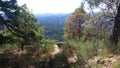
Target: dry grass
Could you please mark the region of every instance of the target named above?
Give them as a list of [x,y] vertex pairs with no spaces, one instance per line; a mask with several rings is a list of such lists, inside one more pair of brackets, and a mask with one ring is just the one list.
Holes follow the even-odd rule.
[[[65,49],[60,49],[57,45],[53,46],[54,45],[50,46],[51,45],[47,46],[46,45],[44,46],[26,46],[24,49],[24,51],[19,50],[15,50],[3,52],[0,52],[0,68],[64,68],[68,67],[66,68],[71,68],[71,64],[74,65],[72,64],[74,63],[69,63],[69,61],[72,56],[69,58],[68,59],[68,54],[70,51],[73,52],[71,51],[72,47],[69,51],[69,47]],[[75,61],[77,57],[78,56],[75,56],[72,58],[73,61],[74,59],[74,57],[75,57]]]

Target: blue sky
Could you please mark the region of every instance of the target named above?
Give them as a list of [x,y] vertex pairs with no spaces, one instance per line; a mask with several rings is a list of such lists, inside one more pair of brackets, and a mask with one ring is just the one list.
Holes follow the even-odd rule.
[[79,7],[81,2],[83,1],[81,0],[18,0],[18,4],[20,5],[25,4],[27,4],[27,7],[31,10],[33,10],[31,11],[35,14],[40,13],[42,14],[43,13],[70,13],[74,11],[75,9]]

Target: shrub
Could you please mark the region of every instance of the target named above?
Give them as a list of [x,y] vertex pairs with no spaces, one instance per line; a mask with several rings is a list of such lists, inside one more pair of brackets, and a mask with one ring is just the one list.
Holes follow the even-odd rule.
[[19,47],[15,44],[2,44],[0,47],[0,51],[9,51],[17,49]]

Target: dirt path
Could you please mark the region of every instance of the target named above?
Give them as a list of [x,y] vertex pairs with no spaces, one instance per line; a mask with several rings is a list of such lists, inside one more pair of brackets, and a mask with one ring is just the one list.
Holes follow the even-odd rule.
[[59,53],[63,50],[59,48],[58,45],[55,44],[54,47],[54,51],[50,53],[53,55],[54,55]]

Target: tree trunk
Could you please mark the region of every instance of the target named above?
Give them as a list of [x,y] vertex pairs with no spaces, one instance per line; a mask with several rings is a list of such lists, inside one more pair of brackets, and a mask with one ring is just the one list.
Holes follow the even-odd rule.
[[24,49],[24,44],[22,42],[21,47],[22,52]]
[[111,43],[117,44],[119,40],[120,32],[120,3],[119,5],[115,19],[114,27],[113,28],[113,32],[111,36]]

